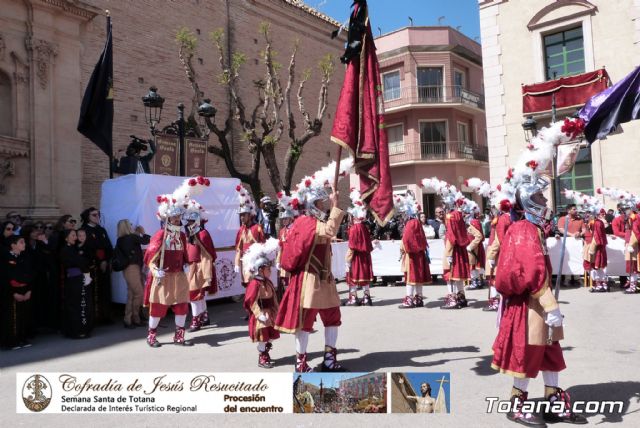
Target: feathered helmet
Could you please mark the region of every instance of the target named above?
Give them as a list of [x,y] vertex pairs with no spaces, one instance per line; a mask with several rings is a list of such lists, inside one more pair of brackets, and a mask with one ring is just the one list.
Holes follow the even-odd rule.
[[359,190],[355,188],[351,188],[350,195],[351,202],[352,206],[348,209],[348,213],[352,215],[355,219],[362,220],[366,219],[367,215],[367,208],[365,202],[361,200],[361,195]]
[[563,193],[566,198],[572,201],[581,207],[580,211],[589,213],[593,215],[597,215],[604,209],[602,201],[598,197],[587,195],[583,193],[572,190],[564,189]]
[[194,221],[199,224],[202,220],[206,220],[205,214],[206,212],[202,205],[195,200],[191,198],[188,202],[187,206],[183,215],[183,218],[188,221]]
[[474,216],[480,213],[480,209],[478,205],[475,201],[469,199],[465,198],[463,198],[463,204],[461,205],[461,209],[463,213]]
[[245,273],[256,275],[261,267],[270,265],[276,257],[279,246],[279,241],[274,238],[269,238],[265,243],[253,243],[242,258],[242,263]]
[[465,181],[465,185],[471,188],[476,193],[486,198],[489,198],[492,206],[503,212],[509,212],[515,201],[515,189],[509,182],[501,183],[495,186],[483,180],[474,177]]
[[159,205],[156,215],[159,220],[165,220],[171,217],[183,214],[188,207],[191,198],[203,192],[210,184],[209,179],[199,176],[198,177],[186,179],[172,194],[165,194],[157,196],[157,201]]
[[585,122],[581,119],[567,119],[562,122],[556,122],[547,127],[540,130],[527,146],[525,151],[520,156],[515,168],[509,169],[506,180],[515,190],[515,196],[514,200],[531,220],[538,223],[550,216],[551,212],[549,208],[534,201],[533,196],[544,191],[550,185],[550,178],[543,174],[552,160],[557,146],[575,140],[582,134]]
[[396,212],[404,215],[410,218],[415,218],[420,210],[420,207],[411,191],[407,191],[404,195],[394,195],[394,207]]
[[444,181],[440,180],[436,177],[421,179],[421,184],[425,189],[433,191],[440,196],[443,202],[447,207],[448,209],[452,209],[456,207],[461,207],[464,203],[465,198],[460,191],[458,191],[456,187]]
[[603,188],[597,188],[595,193],[603,195],[609,198],[619,204],[625,209],[629,209],[636,210],[640,209],[640,199],[635,195],[627,191],[621,189],[605,187]]
[[238,197],[239,206],[238,210],[238,214],[248,213],[255,216],[257,212],[255,203],[250,193],[240,184],[236,186],[236,190]]
[[293,193],[290,197],[281,191],[277,194],[279,209],[279,218],[283,219],[286,218],[294,218],[299,216],[299,202],[297,194]]
[[[329,199],[329,190],[334,178],[336,165],[335,160],[329,164],[316,172],[311,176],[304,177],[298,185],[296,190],[298,195],[298,200],[308,211],[312,212],[316,209],[314,204],[316,201]],[[351,170],[353,166],[353,158],[349,157],[341,160],[339,172],[340,179],[348,174]]]

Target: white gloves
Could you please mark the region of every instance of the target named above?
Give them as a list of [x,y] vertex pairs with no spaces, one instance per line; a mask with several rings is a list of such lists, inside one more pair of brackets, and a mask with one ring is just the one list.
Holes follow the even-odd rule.
[[496,261],[493,259],[489,259],[489,264],[491,268],[495,268],[496,264]]
[[275,263],[275,268],[276,270],[280,270],[280,266],[279,263]]
[[558,307],[550,312],[547,313],[545,322],[548,326],[553,327],[561,327],[563,324],[563,316]]
[[634,246],[628,245],[627,248],[627,252],[631,254],[635,252],[634,248],[632,247]]
[[448,256],[447,259],[448,264],[451,265],[453,264],[453,258],[452,256]]
[[240,267],[237,265],[235,265],[234,268],[234,273],[238,274],[239,272],[240,274]]
[[92,281],[92,279],[89,273],[84,273],[83,284],[85,286],[90,285]]
[[469,247],[468,245],[466,249],[467,251],[468,252],[473,252],[474,250],[471,246],[470,244]]
[[164,270],[157,268],[153,270],[153,276],[160,279],[164,277],[165,277],[166,272]]
[[350,272],[350,263],[346,263],[345,266],[345,272],[348,273]]
[[263,323],[266,323],[268,319],[268,314],[264,313],[261,314],[261,315],[257,317],[258,320]]

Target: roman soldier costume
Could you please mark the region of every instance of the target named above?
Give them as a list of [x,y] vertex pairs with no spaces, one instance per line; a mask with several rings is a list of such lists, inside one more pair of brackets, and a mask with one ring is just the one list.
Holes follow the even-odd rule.
[[281,300],[288,285],[290,273],[288,272],[280,266],[280,261],[282,252],[282,248],[287,239],[287,236],[294,221],[299,215],[299,200],[297,199],[297,195],[288,196],[283,192],[279,192],[277,196],[280,211],[279,214],[281,225],[280,229],[278,233],[279,249],[276,259],[276,267],[278,274],[278,282],[276,292],[279,301]]
[[254,244],[245,254],[242,259],[244,269],[252,277],[245,292],[244,307],[250,315],[248,320],[249,336],[253,343],[257,342],[259,354],[258,366],[264,368],[274,368],[269,352],[272,347],[272,341],[279,338],[280,334],[274,327],[274,323],[278,309],[278,299],[276,295],[276,290],[268,276],[269,269],[266,274],[264,268],[269,268],[276,256],[280,241],[270,237],[265,243]]
[[427,253],[428,243],[420,221],[416,218],[420,210],[412,192],[407,192],[404,196],[398,195],[394,196],[394,203],[396,212],[402,215],[406,222],[403,230],[402,239],[400,246],[400,257],[401,269],[404,274],[404,278],[406,286],[406,294],[402,303],[398,308],[405,309],[419,307],[424,307],[422,287],[432,282]]
[[470,282],[469,289],[478,289],[483,287],[484,269],[486,258],[484,244],[485,239],[481,224],[478,218],[479,214],[479,208],[475,202],[471,201],[470,212],[472,213],[468,214],[469,223],[467,230],[470,242],[467,248],[471,278]]
[[241,215],[245,213],[249,215],[249,221],[246,223],[242,223],[236,235],[235,246],[236,253],[235,258],[235,273],[241,274],[241,282],[245,289],[251,278],[242,267],[242,257],[254,243],[264,243],[266,239],[262,226],[255,221],[256,211],[255,204],[250,194],[241,184],[235,188],[238,193],[239,205],[238,213]]
[[[298,186],[298,197],[306,212],[296,220],[290,230],[282,249],[281,267],[291,273],[289,284],[279,308],[275,324],[278,331],[296,334],[296,372],[308,372],[312,370],[307,363],[307,345],[309,336],[318,313],[325,328],[325,342],[324,359],[319,368],[323,371],[345,371],[337,362],[336,345],[339,327],[341,323],[340,302],[334,278],[331,271],[331,241],[335,236],[345,213],[335,206],[331,208],[328,218],[323,209],[329,198],[326,186],[333,178],[336,168],[334,162],[309,177],[305,177]],[[349,157],[340,163],[341,176],[346,175],[353,165],[353,160]]]
[[182,231],[182,216],[189,204],[191,197],[206,187],[195,179],[186,179],[182,185],[171,194],[160,195],[157,199],[159,205],[157,216],[164,224],[163,228],[158,231],[152,238],[144,256],[144,262],[148,267],[151,273],[148,277],[145,286],[145,306],[149,306],[149,329],[147,339],[148,345],[155,348],[161,346],[157,339],[157,328],[161,319],[165,316],[170,307],[175,315],[175,331],[173,342],[178,345],[191,346],[191,342],[185,339],[185,323],[189,305],[189,282],[182,267],[190,261],[187,249],[187,237]]
[[194,200],[190,200],[184,217],[187,222],[185,229],[187,236],[187,249],[189,268],[188,272],[189,288],[192,316],[189,332],[199,331],[203,326],[210,324],[206,301],[206,295],[214,295],[218,291],[215,264],[217,256],[213,241],[210,234],[205,228],[206,220],[202,206]]
[[[353,223],[348,232],[348,250],[346,256],[346,280],[349,287],[349,296],[345,305],[348,306],[360,305],[365,306],[372,306],[372,301],[370,295],[370,284],[373,280],[373,273],[371,253],[373,247],[370,234],[368,229],[364,222],[366,220],[367,212],[366,205],[361,199],[360,191],[356,189],[352,189],[350,193],[350,197],[352,205],[348,212],[352,215]],[[363,287],[363,300],[359,302],[357,296],[357,286]]]
[[517,192],[514,207],[519,219],[510,226],[501,244],[496,280],[496,287],[504,299],[498,334],[493,345],[492,368],[515,377],[511,395],[512,407],[507,416],[510,420],[529,426],[545,426],[544,422],[537,416],[523,410],[523,401],[527,400],[529,379],[537,376],[541,370],[545,385],[545,398],[552,404],[556,401],[565,402],[560,413],[555,406],[551,406],[543,418],[549,422],[587,423],[586,418],[572,412],[568,394],[559,387],[559,372],[566,367],[559,341],[563,338],[563,317],[550,286],[552,271],[551,264],[546,246],[546,238],[543,228],[550,215],[543,192],[549,184],[549,180],[537,174],[537,170],[545,170],[550,161],[553,151],[553,144],[563,140],[559,136],[562,124],[558,123],[540,131],[528,147],[528,152],[521,157],[521,164],[516,168],[512,183]]

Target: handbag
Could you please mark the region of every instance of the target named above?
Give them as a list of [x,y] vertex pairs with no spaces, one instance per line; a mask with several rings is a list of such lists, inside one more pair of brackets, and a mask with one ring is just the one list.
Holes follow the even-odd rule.
[[130,264],[128,256],[122,251],[117,244],[112,255],[111,266],[113,271],[118,272],[122,271]]

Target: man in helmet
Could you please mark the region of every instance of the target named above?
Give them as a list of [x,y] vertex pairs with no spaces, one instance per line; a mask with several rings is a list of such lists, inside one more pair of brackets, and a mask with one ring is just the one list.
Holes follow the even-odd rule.
[[239,212],[241,226],[237,233],[235,243],[235,265],[234,270],[236,274],[240,274],[242,286],[245,288],[250,280],[250,276],[242,267],[242,257],[254,243],[264,243],[266,239],[262,226],[255,221],[256,213],[255,204],[248,191],[243,186],[239,185],[235,188],[238,193],[239,205]]
[[[559,341],[563,338],[563,317],[550,287],[552,271],[543,228],[550,215],[543,192],[550,182],[533,174],[520,177],[516,185],[515,209],[520,213],[520,219],[510,226],[501,244],[495,286],[504,298],[504,306],[498,333],[493,345],[492,368],[515,377],[511,394],[512,407],[507,416],[512,421],[529,426],[545,426],[540,417],[523,409],[523,402],[527,400],[529,379],[534,378],[542,371],[545,387],[545,397],[551,404],[543,419],[549,422],[563,422],[581,424],[588,422],[583,416],[572,412],[568,394],[559,387],[558,373],[566,367]],[[559,413],[553,403],[557,401],[566,403]]]
[[280,210],[279,214],[280,224],[280,229],[278,233],[279,249],[276,259],[276,268],[278,275],[278,282],[276,292],[278,300],[279,302],[281,300],[288,285],[290,273],[280,267],[280,260],[282,253],[282,248],[287,240],[287,236],[294,221],[299,215],[299,202],[297,195],[289,196],[282,192],[278,192],[278,202]]

